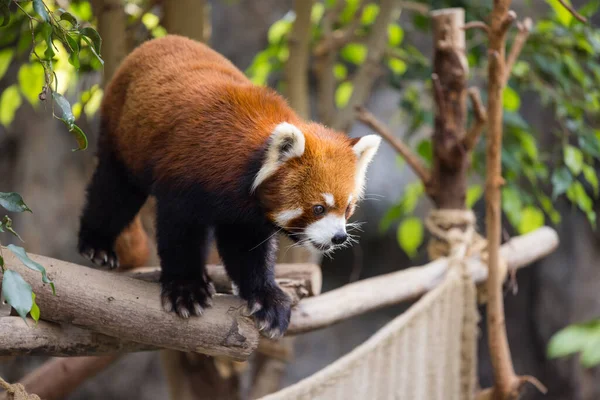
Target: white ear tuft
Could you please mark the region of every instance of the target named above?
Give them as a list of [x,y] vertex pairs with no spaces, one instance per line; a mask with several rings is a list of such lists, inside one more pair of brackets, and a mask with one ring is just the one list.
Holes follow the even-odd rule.
[[381,137],[377,135],[367,135],[355,140],[352,148],[358,159],[357,164],[357,170],[355,180],[357,188],[357,192],[359,199],[363,195],[366,177],[366,173],[369,165],[377,151],[381,142]]
[[297,127],[289,123],[285,122],[276,126],[269,139],[262,166],[257,174],[250,192],[254,192],[259,185],[276,172],[280,166],[290,159],[303,156],[305,148],[305,139],[304,135]]

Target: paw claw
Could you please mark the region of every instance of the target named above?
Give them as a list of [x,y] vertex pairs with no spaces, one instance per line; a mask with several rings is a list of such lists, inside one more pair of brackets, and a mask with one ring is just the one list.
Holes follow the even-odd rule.
[[273,282],[273,286],[268,286],[255,295],[259,300],[250,301],[247,307],[249,315],[253,315],[257,327],[263,336],[270,338],[274,338],[281,337],[286,331],[289,325],[291,312],[291,301],[287,295],[277,286]]
[[203,314],[205,308],[210,307],[212,303],[209,290],[205,281],[189,280],[179,280],[163,282],[161,296],[164,309],[169,312],[175,311],[181,318],[188,318],[193,315],[199,316]]

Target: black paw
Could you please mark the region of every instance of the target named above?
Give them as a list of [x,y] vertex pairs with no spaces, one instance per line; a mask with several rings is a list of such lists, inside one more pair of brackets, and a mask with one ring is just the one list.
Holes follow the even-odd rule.
[[192,315],[201,316],[204,309],[212,305],[212,297],[215,293],[215,289],[213,283],[202,280],[172,280],[174,281],[163,282],[161,295],[162,305],[167,312],[176,312],[181,318],[188,318]]
[[99,266],[107,266],[112,269],[119,268],[119,262],[116,253],[112,250],[107,250],[90,246],[84,245],[79,245],[79,251],[81,255],[91,261],[95,264]]
[[281,337],[286,332],[289,325],[291,313],[291,298],[277,286],[273,284],[275,286],[268,286],[258,292],[254,293],[252,297],[248,302],[248,314],[254,316],[256,324],[262,335],[272,339]]

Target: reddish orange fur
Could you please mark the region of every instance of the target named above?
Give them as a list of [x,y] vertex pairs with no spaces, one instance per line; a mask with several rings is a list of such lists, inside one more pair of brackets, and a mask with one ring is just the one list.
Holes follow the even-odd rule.
[[306,153],[300,158],[289,160],[278,172],[259,187],[258,194],[272,219],[274,212],[301,207],[306,211],[314,204],[323,204],[322,193],[332,193],[337,205],[329,211],[342,215],[346,210],[348,197],[355,189],[356,158],[351,147],[354,142],[345,135],[331,130],[321,125],[300,119],[281,96],[269,88],[255,86],[227,59],[203,44],[178,36],[169,36],[143,44],[128,56],[107,88],[102,108],[103,117],[111,124],[108,128],[110,145],[133,172],[141,173],[151,167],[155,180],[183,180],[200,183],[208,189],[217,191],[237,185],[253,153],[264,145],[276,126],[284,121],[293,124],[306,136]]

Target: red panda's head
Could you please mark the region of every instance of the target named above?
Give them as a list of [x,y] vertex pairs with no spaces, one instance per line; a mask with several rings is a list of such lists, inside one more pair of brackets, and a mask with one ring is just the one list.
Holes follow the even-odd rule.
[[376,134],[354,139],[315,123],[294,125],[289,123],[281,123],[275,127],[269,139],[261,168],[255,178],[252,188],[257,194],[270,220],[296,241],[311,249],[327,252],[348,242],[347,221],[354,212],[356,204],[363,196],[367,168],[378,148],[381,140]]

